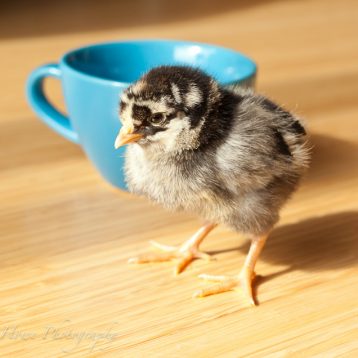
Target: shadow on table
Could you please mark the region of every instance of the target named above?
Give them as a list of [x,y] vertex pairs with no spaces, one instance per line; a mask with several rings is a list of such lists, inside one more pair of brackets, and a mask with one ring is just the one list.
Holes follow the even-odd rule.
[[[264,261],[277,265],[287,266],[288,268],[272,276],[277,276],[295,270],[315,271],[330,270],[357,265],[358,263],[358,212],[353,211],[337,213],[305,220],[292,224],[280,226],[274,229],[270,236],[267,244],[260,258]],[[235,251],[239,250],[241,254],[246,255],[249,249],[250,243],[249,240],[238,248],[227,249],[209,252],[211,254],[220,254],[226,252]],[[264,277],[265,281],[271,277]]]
[[[290,267],[290,271],[295,270],[315,271],[330,270],[357,265],[358,261],[358,212],[343,212],[309,219],[296,223],[279,227],[274,230],[271,235],[269,241],[272,245],[268,245],[263,252],[261,259],[279,265],[285,265]],[[247,244],[245,249],[249,249]]]
[[[260,285],[272,279],[297,270],[312,272],[316,272],[353,267],[358,264],[358,212],[343,212],[341,213],[333,214],[305,220],[294,224],[279,227],[272,232],[269,241],[272,245],[268,245],[263,252],[261,259],[269,262],[275,265],[284,265],[288,267],[278,272],[265,276],[258,275],[255,290],[259,289]],[[249,247],[248,242],[239,250],[246,253]]]

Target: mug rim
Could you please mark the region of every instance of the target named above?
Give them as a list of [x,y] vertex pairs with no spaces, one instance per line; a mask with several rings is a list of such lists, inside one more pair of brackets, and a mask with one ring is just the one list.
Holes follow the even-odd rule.
[[241,78],[228,82],[221,82],[222,85],[229,86],[239,82],[242,82],[255,76],[257,72],[257,64],[248,56],[240,52],[233,49],[215,44],[191,41],[164,39],[136,39],[134,40],[110,41],[93,43],[69,50],[60,58],[60,67],[64,66],[74,74],[86,79],[104,84],[109,84],[113,86],[124,87],[128,87],[132,82],[121,81],[108,79],[82,71],[72,66],[69,62],[69,57],[78,52],[93,48],[106,47],[104,46],[121,44],[160,43],[173,45],[177,44],[186,45],[196,45],[202,47],[211,48],[233,54],[246,60],[251,65],[251,69]]

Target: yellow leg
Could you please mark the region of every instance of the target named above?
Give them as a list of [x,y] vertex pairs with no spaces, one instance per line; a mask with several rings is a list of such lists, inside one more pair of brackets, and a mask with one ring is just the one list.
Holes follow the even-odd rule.
[[178,274],[185,270],[186,267],[195,259],[201,258],[202,259],[209,260],[211,259],[210,255],[204,253],[199,250],[199,246],[204,239],[216,226],[216,224],[211,224],[209,223],[204,225],[188,240],[184,244],[179,247],[171,246],[160,244],[154,241],[151,242],[152,246],[153,246],[163,252],[159,253],[151,253],[145,254],[129,259],[128,263],[135,263],[142,264],[140,263],[161,262],[168,261],[174,259],[179,259],[178,263],[175,269],[175,274]]
[[199,290],[194,293],[194,297],[204,297],[210,295],[228,291],[239,288],[243,289],[251,304],[256,305],[253,295],[252,283],[256,273],[254,271],[256,263],[263,248],[267,240],[268,234],[259,236],[253,238],[250,248],[243,267],[239,275],[231,277],[227,276],[200,275],[199,277],[206,280],[218,282],[216,284],[210,287]]

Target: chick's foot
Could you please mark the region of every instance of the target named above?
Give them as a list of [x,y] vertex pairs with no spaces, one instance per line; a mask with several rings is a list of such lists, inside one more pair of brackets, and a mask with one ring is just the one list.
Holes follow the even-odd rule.
[[146,253],[133,258],[129,259],[128,263],[135,263],[140,264],[144,263],[161,262],[169,261],[174,259],[178,260],[175,270],[175,274],[178,274],[185,270],[188,265],[195,259],[203,259],[207,261],[212,260],[211,256],[199,250],[199,245],[207,235],[216,225],[212,224],[207,224],[202,227],[187,241],[182,245],[180,247],[164,245],[151,240],[152,246],[161,251],[161,252]]
[[249,301],[251,305],[256,305],[255,298],[254,300],[252,285],[255,277],[255,273],[249,269],[244,268],[238,276],[221,276],[209,275],[205,274],[199,275],[199,278],[210,281],[216,282],[217,283],[204,289],[199,290],[194,293],[194,297],[203,297],[211,295],[225,292],[233,290],[243,290]]
[[268,236],[268,233],[253,237],[248,254],[246,258],[245,263],[239,275],[234,277],[224,276],[215,276],[203,274],[199,276],[200,278],[217,282],[217,284],[207,288],[202,289],[194,293],[194,297],[203,297],[240,288],[242,289],[252,305],[256,305],[256,302],[253,296],[253,282],[255,277],[255,273],[254,269],[259,256],[264,246]]

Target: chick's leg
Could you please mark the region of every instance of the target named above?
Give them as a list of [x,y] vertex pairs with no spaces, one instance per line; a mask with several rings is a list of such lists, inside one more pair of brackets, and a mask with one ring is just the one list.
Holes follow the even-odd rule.
[[253,295],[253,291],[252,284],[255,277],[255,273],[254,268],[267,239],[268,234],[265,235],[254,237],[251,243],[250,248],[243,267],[239,275],[231,277],[227,276],[201,275],[199,277],[206,280],[217,282],[218,283],[210,287],[199,290],[194,293],[194,297],[204,297],[210,295],[228,291],[239,288],[242,289],[252,305],[256,305]]
[[184,244],[179,247],[171,246],[160,244],[154,241],[151,242],[152,246],[163,252],[145,254],[129,259],[129,263],[140,263],[161,262],[168,261],[174,259],[179,259],[178,263],[175,269],[175,274],[178,274],[185,270],[186,267],[194,260],[199,258],[207,260],[211,259],[210,255],[202,252],[199,249],[200,244],[209,233],[212,230],[216,227],[216,224],[209,223],[204,225],[188,240]]

